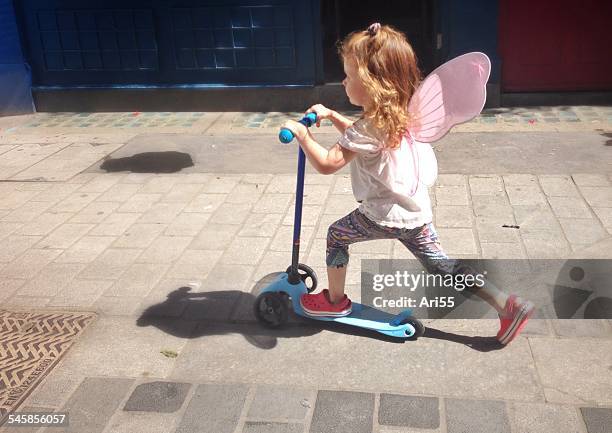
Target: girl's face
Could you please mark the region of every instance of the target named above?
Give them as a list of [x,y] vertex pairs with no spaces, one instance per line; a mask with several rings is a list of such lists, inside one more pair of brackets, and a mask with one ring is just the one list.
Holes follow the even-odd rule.
[[364,108],[369,105],[370,99],[365,87],[359,78],[357,72],[357,66],[356,61],[352,58],[347,58],[344,62],[344,71],[346,76],[342,83],[345,88],[345,90],[350,102],[354,105]]

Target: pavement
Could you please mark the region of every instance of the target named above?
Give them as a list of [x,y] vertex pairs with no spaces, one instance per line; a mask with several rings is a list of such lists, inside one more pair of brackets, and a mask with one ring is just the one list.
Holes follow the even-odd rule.
[[[276,144],[277,129],[284,119],[300,117],[298,113],[48,113],[0,118],[0,305],[6,310],[95,312],[97,316],[59,363],[23,402],[18,412],[69,412],[69,428],[0,428],[0,432],[142,432],[281,433],[550,432],[609,433],[612,422],[612,320],[561,320],[537,316],[518,339],[502,350],[491,343],[498,320],[427,319],[425,336],[416,341],[394,342],[356,329],[294,320],[281,330],[265,330],[250,313],[255,293],[290,263],[297,146]],[[443,247],[452,257],[510,259],[612,258],[612,107],[544,107],[488,110],[473,121],[459,126],[435,146],[441,173],[431,193],[437,227]],[[355,208],[347,169],[327,177],[307,169],[300,259],[325,279],[325,238],[328,225]],[[413,258],[397,241],[373,241],[352,246],[346,291],[355,301],[360,299],[360,259]],[[332,145],[337,135],[328,123],[315,132],[325,145]]]

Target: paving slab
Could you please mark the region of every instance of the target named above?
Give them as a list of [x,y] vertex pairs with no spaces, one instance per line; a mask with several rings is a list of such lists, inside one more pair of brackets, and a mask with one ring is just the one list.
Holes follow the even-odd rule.
[[540,380],[547,402],[565,404],[612,405],[612,372],[609,368],[612,363],[612,340],[608,339],[590,338],[570,339],[530,339],[530,344]]
[[240,384],[204,384],[198,386],[193,395],[177,429],[175,433],[233,433],[237,426],[247,397],[248,387]]
[[78,433],[85,431],[93,433],[101,433],[116,410],[131,388],[133,383],[133,379],[101,378],[86,378],[72,395],[69,401],[60,410],[69,413],[69,426],[65,428],[47,428],[47,432]]
[[[485,398],[528,401],[543,401],[544,397],[541,389],[535,362],[531,354],[530,345],[527,339],[520,337],[502,350],[492,350],[485,352],[476,351],[466,345],[457,344],[453,345],[447,344],[444,353],[444,362],[447,368],[443,374],[444,380],[443,390],[445,395],[463,397]],[[502,371],[499,366],[504,366]],[[491,342],[491,348],[495,347]]]
[[89,327],[79,344],[79,349],[68,353],[61,366],[61,370],[71,372],[76,375],[82,375],[112,377],[139,377],[146,375],[161,378],[165,378],[171,370],[176,359],[166,357],[160,352],[164,350],[171,350],[179,353],[179,358],[186,342],[185,338],[174,336],[167,331],[175,328],[178,335],[190,335],[195,325],[187,322],[173,322],[171,327],[161,330],[152,326],[138,326],[136,317],[102,317]]
[[[197,332],[201,337],[190,340],[182,355],[177,358],[175,367],[169,377],[178,381],[197,380],[230,381],[238,375],[247,383],[268,384],[271,372],[282,371],[282,375],[275,375],[275,384],[280,385],[308,388],[322,384],[331,389],[359,389],[371,391],[385,389],[390,392],[428,394],[432,395],[443,389],[445,365],[439,354],[444,350],[444,342],[427,339],[402,344],[374,339],[370,333],[365,336],[353,335],[354,328],[336,327],[336,332],[325,330],[315,326],[294,325],[272,332],[252,323],[219,325],[215,328],[210,327]],[[347,364],[345,355],[353,352],[353,362]],[[253,337],[258,338],[260,343],[248,341]],[[421,371],[419,377],[412,374],[415,370]],[[316,369],[312,368],[314,362],[318,365]]]
[[250,419],[280,419],[304,422],[310,408],[313,406],[316,399],[316,392],[311,389],[286,386],[264,385],[258,385],[255,389],[255,393],[251,402],[246,416]]
[[573,181],[569,175],[544,175],[539,177],[539,182],[545,194],[550,197],[556,196],[557,197],[579,197],[578,191]]
[[373,416],[375,395],[370,393],[335,391],[318,391],[317,400],[314,411],[309,433],[326,433],[331,431],[339,433],[371,433],[373,425]]
[[564,433],[577,433],[583,430],[582,420],[576,408],[572,406],[564,406],[545,404],[510,402],[507,407],[508,416],[512,431],[530,433],[547,433],[551,432]]
[[446,421],[448,433],[509,433],[511,431],[506,409],[505,403],[498,401],[492,401],[452,399],[445,399],[446,411]]
[[302,424],[291,423],[261,422],[250,422],[246,421],[244,425],[242,433],[302,433],[304,430],[304,425]]
[[382,393],[380,399],[378,414],[378,424],[388,426],[398,426],[425,429],[436,429],[440,427],[439,399],[435,397],[426,397],[406,396]]
[[175,414],[171,414],[151,412],[136,412],[118,411],[113,415],[106,428],[105,433],[166,433],[172,430],[176,426],[177,420]]
[[187,383],[165,382],[158,381],[154,382],[150,382],[138,385],[133,391],[123,408],[124,411],[154,412],[161,413],[172,413],[179,410],[186,398],[191,385]]
[[605,433],[609,431],[612,424],[612,409],[608,408],[580,408],[588,433]]

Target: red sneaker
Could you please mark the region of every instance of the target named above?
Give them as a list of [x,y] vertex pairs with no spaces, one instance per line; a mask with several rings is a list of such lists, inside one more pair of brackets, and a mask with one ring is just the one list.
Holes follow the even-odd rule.
[[520,333],[535,310],[533,302],[522,300],[515,295],[510,295],[504,308],[504,312],[500,316],[500,329],[496,337],[499,342],[504,345],[509,343]]
[[316,294],[303,294],[300,299],[300,304],[305,313],[310,316],[318,317],[322,316],[339,317],[343,317],[349,315],[352,310],[352,303],[345,294],[342,300],[336,303],[332,303],[329,299],[329,293],[328,289],[324,289],[323,291]]

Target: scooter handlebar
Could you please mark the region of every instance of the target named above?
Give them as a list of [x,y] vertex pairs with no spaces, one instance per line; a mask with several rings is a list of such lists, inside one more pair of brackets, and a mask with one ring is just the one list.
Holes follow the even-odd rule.
[[[287,144],[291,142],[294,138],[293,132],[286,128],[281,128],[279,135],[279,140],[283,143]],[[312,112],[306,115],[300,120],[297,122],[301,123],[307,127],[309,127],[316,123],[316,113]]]

